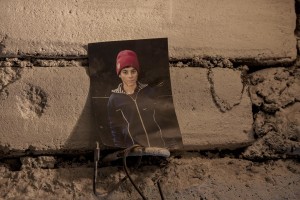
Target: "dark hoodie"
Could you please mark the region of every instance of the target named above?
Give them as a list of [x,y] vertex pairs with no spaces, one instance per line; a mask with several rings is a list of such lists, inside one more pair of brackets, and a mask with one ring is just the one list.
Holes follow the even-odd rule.
[[115,146],[120,147],[128,147],[134,144],[138,144],[142,146],[149,147],[166,147],[166,146],[161,128],[156,119],[156,113],[155,109],[156,105],[156,95],[154,89],[145,84],[138,83],[137,88],[134,94],[130,95],[126,94],[121,83],[115,90],[113,90],[108,102],[108,111],[109,123],[111,130]]

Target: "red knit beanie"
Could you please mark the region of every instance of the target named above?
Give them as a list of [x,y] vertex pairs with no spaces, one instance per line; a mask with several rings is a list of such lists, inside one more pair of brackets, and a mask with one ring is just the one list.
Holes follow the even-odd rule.
[[118,53],[116,61],[116,71],[118,76],[119,74],[123,68],[129,67],[133,67],[134,68],[139,72],[140,69],[138,60],[137,55],[134,51],[130,50],[123,50]]

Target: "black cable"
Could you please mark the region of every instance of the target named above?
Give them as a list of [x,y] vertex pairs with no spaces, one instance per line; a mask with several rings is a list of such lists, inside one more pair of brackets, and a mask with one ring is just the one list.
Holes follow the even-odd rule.
[[96,189],[97,179],[98,173],[97,168],[98,170],[98,164],[100,157],[100,151],[99,144],[100,143],[96,142],[96,147],[94,151],[94,170],[93,185],[93,191],[94,195],[98,196],[97,195]]
[[[109,189],[109,191],[104,193],[104,194],[108,194],[110,193],[120,186],[127,178],[128,177],[130,181],[134,187],[140,195],[141,196],[143,200],[148,200],[137,186],[130,175],[129,176],[129,171],[127,165],[126,159],[128,155],[131,150],[137,147],[142,147],[138,145],[134,145],[126,149],[122,152],[123,156],[123,160],[124,170],[127,176],[122,179],[120,182],[113,187]],[[98,164],[100,157],[100,151],[98,141],[96,144],[96,148],[94,154],[94,172],[93,187],[93,191],[96,198],[99,199],[100,197],[98,193],[96,191],[96,186],[98,173],[97,168],[98,168]],[[158,179],[157,183],[159,191],[160,196],[162,200],[165,200],[162,190],[159,180]],[[138,166],[140,164],[142,156],[140,158]]]
[[126,176],[120,180],[117,184],[112,187],[108,189],[108,192],[103,192],[105,193],[99,194],[96,190],[97,183],[98,171],[98,163],[100,159],[100,149],[99,144],[100,143],[96,142],[96,147],[94,151],[94,169],[93,186],[93,192],[96,198],[99,199],[100,199],[100,196],[106,195],[111,193],[112,192],[122,184],[127,178],[127,176]]
[[97,163],[95,163],[94,170],[93,185],[93,191],[94,195],[98,196],[97,195],[96,188],[97,177],[97,173],[98,175],[97,170],[98,166]]
[[128,148],[124,150],[123,163],[125,172],[130,181],[134,187],[140,195],[141,196],[143,200],[146,200],[146,198],[141,191],[134,182],[132,178],[129,174],[129,172],[126,161],[126,157],[127,157],[129,152],[133,149],[137,147],[137,145],[135,145],[133,146]]
[[160,195],[161,199],[161,200],[165,200],[162,190],[160,183],[160,180],[158,180],[157,183]]

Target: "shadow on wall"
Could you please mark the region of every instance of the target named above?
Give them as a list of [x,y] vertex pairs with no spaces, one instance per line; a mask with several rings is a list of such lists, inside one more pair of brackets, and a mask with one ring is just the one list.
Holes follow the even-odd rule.
[[[92,150],[95,148],[95,142],[97,141],[101,142],[99,131],[98,133],[93,113],[91,97],[91,89],[89,86],[89,89],[86,100],[85,104],[78,119],[76,124],[73,129],[69,137],[65,143],[62,147],[63,150],[67,152],[71,152],[78,151],[76,152]],[[87,75],[89,76],[89,70],[87,66],[85,69]]]

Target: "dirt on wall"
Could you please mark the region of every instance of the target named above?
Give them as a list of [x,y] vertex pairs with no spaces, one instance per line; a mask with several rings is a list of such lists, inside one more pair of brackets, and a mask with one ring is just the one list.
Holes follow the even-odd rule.
[[[273,160],[262,162],[255,162],[227,155],[224,158],[221,154],[208,152],[202,154],[194,152],[187,152],[179,155],[172,155],[171,158],[158,160],[147,158],[143,158],[142,162],[140,167],[136,169],[133,164],[130,165],[131,175],[137,185],[148,199],[160,199],[157,182],[160,182],[161,189],[165,199],[284,199],[299,199],[300,195],[300,163],[296,160]],[[44,156],[35,158],[29,157],[24,157],[20,159],[20,167],[19,171],[13,171],[9,170],[9,162],[0,165],[0,171],[2,175],[0,179],[0,199],[104,199],[142,199],[127,178],[118,186],[125,175],[121,165],[115,164],[112,166],[103,166],[99,168],[98,177],[98,181],[96,186],[97,192],[102,193],[101,198],[96,198],[93,194],[92,184],[93,172],[92,164],[88,157],[81,156],[60,163],[58,158]],[[104,194],[114,188],[112,192]],[[136,162],[136,159],[130,162]]]
[[300,71],[299,67],[295,66],[290,68],[285,68],[281,67],[277,68],[269,68],[255,72],[250,75],[250,96],[253,104],[254,116],[254,122],[253,126],[257,139],[254,144],[249,147],[244,153],[244,157],[251,159],[278,158],[284,158],[290,155],[300,155],[300,75]]

